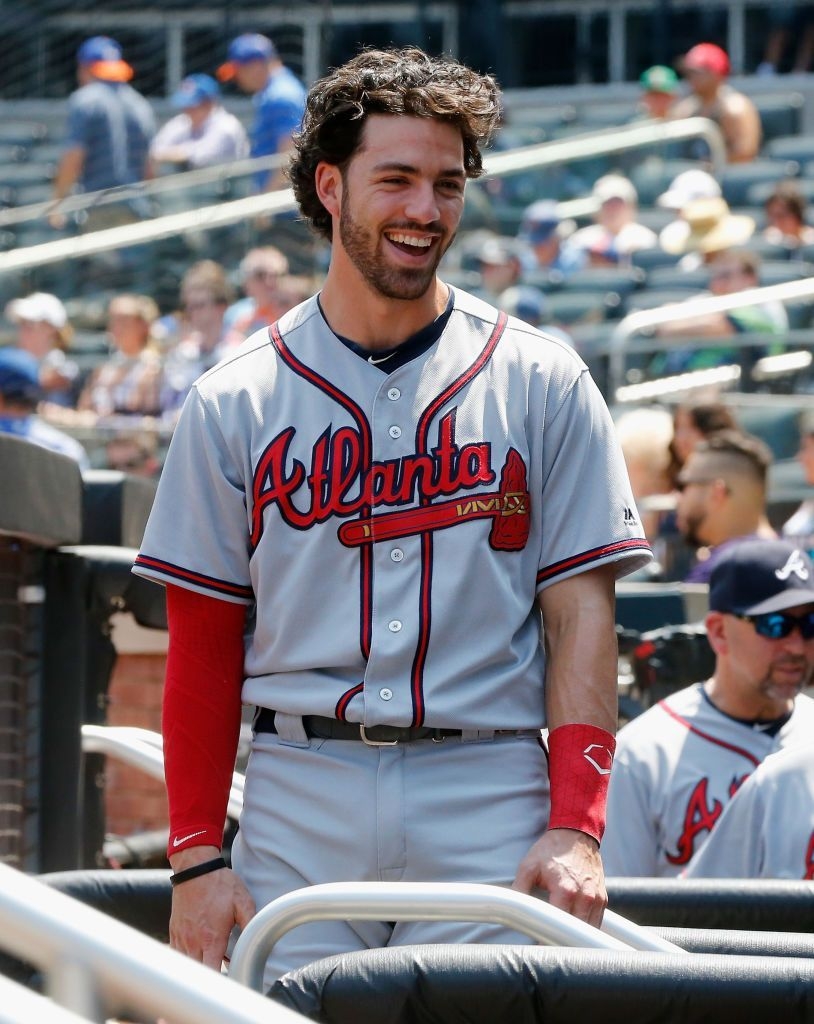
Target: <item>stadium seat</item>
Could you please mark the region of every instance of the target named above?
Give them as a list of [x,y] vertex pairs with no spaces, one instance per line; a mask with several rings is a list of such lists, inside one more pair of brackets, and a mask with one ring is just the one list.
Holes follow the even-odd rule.
[[669,289],[676,290],[685,289],[689,292],[699,291],[707,288],[709,280],[709,271],[705,265],[693,270],[683,270],[674,266],[668,267],[656,267],[648,271],[646,287],[648,291],[655,290]]
[[566,327],[582,322],[598,322],[619,316],[623,307],[621,296],[615,291],[575,290],[555,291],[548,294],[545,315],[547,321],[553,324],[561,324]]
[[46,124],[39,122],[7,120],[9,121],[0,121],[0,143],[10,144],[23,147],[30,147],[48,139],[48,130]]
[[803,131],[804,97],[800,92],[778,93],[751,96],[761,118],[764,146],[778,138],[798,134]]
[[644,161],[631,170],[631,179],[638,192],[640,207],[647,207],[653,205],[658,196],[665,192],[670,184],[677,175],[687,170],[699,168],[698,161],[685,159],[654,159]]
[[796,178],[800,172],[800,163],[790,160],[777,160],[766,157],[757,159],[748,163],[726,165],[720,177],[720,182],[724,197],[731,207],[747,206],[749,202],[749,188],[759,183],[770,182],[774,184],[786,178]]
[[10,163],[0,164],[0,184],[13,188],[34,183],[47,183],[53,179],[54,167],[45,164],[12,162]]
[[639,267],[588,267],[581,270],[576,271],[563,279],[559,287],[563,291],[576,290],[580,291],[585,290],[605,292],[612,291],[624,298],[645,285],[646,274]]
[[803,164],[814,159],[814,137],[807,134],[793,134],[795,135],[778,137],[770,140],[763,146],[763,155],[771,159],[790,160]]
[[652,269],[664,267],[675,267],[681,258],[679,254],[668,253],[660,248],[637,250],[631,254],[631,261],[634,266],[642,269],[649,274]]
[[[808,202],[814,201],[814,177],[812,173],[814,169],[814,152],[811,159],[801,163],[802,170],[800,176],[794,179],[794,186]],[[778,181],[761,181],[747,187],[747,204],[753,207],[762,207],[766,201],[776,188]]]

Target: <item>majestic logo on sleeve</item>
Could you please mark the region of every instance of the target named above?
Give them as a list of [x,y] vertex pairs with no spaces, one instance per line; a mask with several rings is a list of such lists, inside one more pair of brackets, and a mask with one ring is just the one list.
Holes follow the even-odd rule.
[[[455,415],[454,410],[439,420],[437,444],[426,452],[364,466],[359,434],[350,426],[324,432],[313,446],[309,468],[290,454],[296,431],[289,426],[272,440],[257,465],[253,479],[252,544],[256,548],[263,531],[263,519],[266,508],[275,504],[283,520],[294,529],[306,530],[331,518],[347,519],[338,528],[339,540],[349,548],[445,528],[476,519],[491,519],[489,545],[498,550],[522,550],[529,537],[529,501],[526,467],[520,454],[511,447],[502,466],[497,490],[476,493],[476,489],[494,484],[498,476],[492,468],[491,445],[485,441],[457,446],[454,435]],[[390,505],[390,509],[364,518],[362,509],[375,509]]]

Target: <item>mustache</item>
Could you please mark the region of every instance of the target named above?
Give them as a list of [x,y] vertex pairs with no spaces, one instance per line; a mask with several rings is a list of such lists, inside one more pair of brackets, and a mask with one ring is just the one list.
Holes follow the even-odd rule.
[[421,224],[416,222],[404,221],[389,224],[384,230],[389,232],[396,231],[410,231],[418,233],[436,234],[442,236],[446,233],[443,225],[441,221],[432,222],[428,224]]

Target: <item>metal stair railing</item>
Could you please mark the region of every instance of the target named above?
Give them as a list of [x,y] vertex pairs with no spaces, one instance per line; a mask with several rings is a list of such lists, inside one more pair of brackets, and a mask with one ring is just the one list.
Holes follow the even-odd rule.
[[293,927],[319,920],[347,920],[474,921],[500,924],[526,934],[540,943],[617,951],[646,950],[692,955],[607,910],[601,931],[535,897],[497,886],[469,883],[414,883],[358,882],[354,883],[327,883],[293,891],[278,898],[259,911],[238,938],[230,958],[230,977],[255,990],[261,990],[265,963],[276,942]]
[[[149,730],[133,727],[103,726],[82,724],[82,748],[84,752],[112,756],[143,770],[153,778],[164,781],[163,741],[160,735]],[[227,807],[228,817],[238,820],[242,807],[245,778],[240,772],[234,772]]]
[[[57,1004],[89,1020],[101,1023],[122,1010],[149,1014],[182,1024],[293,1024],[303,1018],[192,959],[10,867],[0,864],[0,947],[45,972],[47,993]],[[29,1020],[48,1019],[32,1016]]]

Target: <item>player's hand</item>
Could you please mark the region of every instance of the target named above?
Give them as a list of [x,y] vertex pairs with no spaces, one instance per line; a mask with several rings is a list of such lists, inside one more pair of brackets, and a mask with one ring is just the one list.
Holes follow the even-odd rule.
[[225,868],[184,882],[173,889],[169,934],[171,947],[210,967],[220,970],[233,926],[245,927],[255,914],[255,905],[246,887],[232,870]]
[[607,899],[603,868],[597,842],[585,833],[569,829],[553,829],[544,833],[524,857],[518,869],[512,888],[528,894],[535,888],[547,890],[550,904],[596,927],[600,926]]

